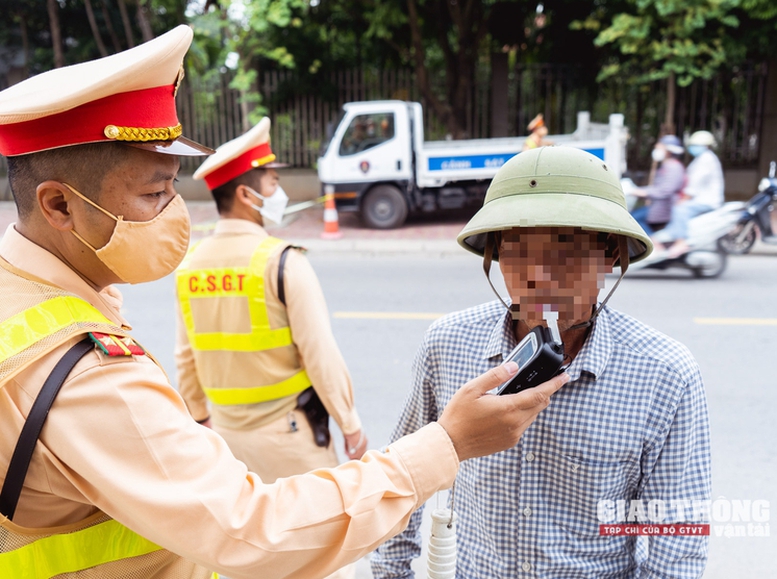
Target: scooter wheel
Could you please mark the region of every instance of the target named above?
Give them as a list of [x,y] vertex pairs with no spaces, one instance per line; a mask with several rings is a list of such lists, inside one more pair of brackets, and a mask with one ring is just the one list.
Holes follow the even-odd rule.
[[739,224],[731,231],[719,240],[719,247],[730,254],[742,255],[748,253],[756,241],[757,235],[757,226],[752,220],[745,223]]
[[698,265],[690,266],[695,278],[714,278],[718,277],[725,271],[727,264],[727,254],[723,251],[705,251],[703,254],[703,261]]

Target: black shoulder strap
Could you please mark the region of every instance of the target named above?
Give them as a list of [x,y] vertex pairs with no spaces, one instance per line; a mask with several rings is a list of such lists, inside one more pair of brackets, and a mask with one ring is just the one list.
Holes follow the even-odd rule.
[[284,306],[286,306],[285,294],[284,281],[284,271],[285,263],[289,250],[295,246],[286,246],[282,251],[279,262],[278,275],[278,295],[279,299]]
[[88,352],[94,349],[94,343],[89,338],[85,338],[70,349],[56,365],[47,379],[33,404],[22,430],[10,462],[9,467],[0,495],[0,513],[4,514],[9,520],[13,518],[32,455],[44,423],[55,398],[68,375],[78,361]]

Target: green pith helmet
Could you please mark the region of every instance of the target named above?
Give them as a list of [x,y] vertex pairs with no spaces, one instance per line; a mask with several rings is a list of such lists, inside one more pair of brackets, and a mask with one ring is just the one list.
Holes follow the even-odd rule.
[[636,262],[648,256],[653,248],[650,239],[628,211],[618,176],[611,171],[601,159],[580,149],[564,146],[547,146],[517,154],[499,169],[488,189],[483,206],[464,228],[457,238],[458,243],[467,250],[483,256],[487,233],[522,227],[575,227],[590,231],[618,234],[627,240],[630,262]]

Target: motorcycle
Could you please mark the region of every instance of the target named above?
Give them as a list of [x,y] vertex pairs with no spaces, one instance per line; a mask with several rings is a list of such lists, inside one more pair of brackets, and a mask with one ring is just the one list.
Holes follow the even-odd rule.
[[[686,241],[690,248],[687,253],[671,259],[668,251],[657,249],[648,257],[630,266],[629,271],[645,269],[665,270],[672,268],[689,269],[696,278],[714,278],[719,276],[726,270],[728,253],[721,243],[740,219],[745,208],[744,202],[727,202],[719,208],[690,219],[688,227],[688,237]],[[634,207],[633,195],[629,192],[636,186],[632,183],[622,181],[623,189],[627,199],[627,206]],[[655,233],[654,237],[657,241],[667,243],[673,241],[666,236],[663,229]]]
[[777,179],[775,175],[777,164],[773,160],[770,164],[769,176],[764,178],[760,181],[756,195],[750,199],[735,226],[721,241],[722,247],[731,254],[744,254],[749,252],[759,236],[764,243],[777,244],[777,237],[772,230],[771,215],[774,209],[774,203],[777,199]]

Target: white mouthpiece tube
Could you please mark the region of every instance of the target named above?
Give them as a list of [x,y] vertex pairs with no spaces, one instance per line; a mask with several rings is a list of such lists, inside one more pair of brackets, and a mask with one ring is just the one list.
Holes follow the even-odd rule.
[[560,335],[560,332],[558,328],[558,312],[547,310],[543,310],[543,318],[546,322],[548,327],[550,330],[554,340],[557,344],[562,342]]
[[450,509],[435,509],[432,513],[432,524],[431,535],[428,547],[427,574],[428,579],[454,579],[456,570],[456,549],[455,522],[457,517],[454,511],[453,515]]

